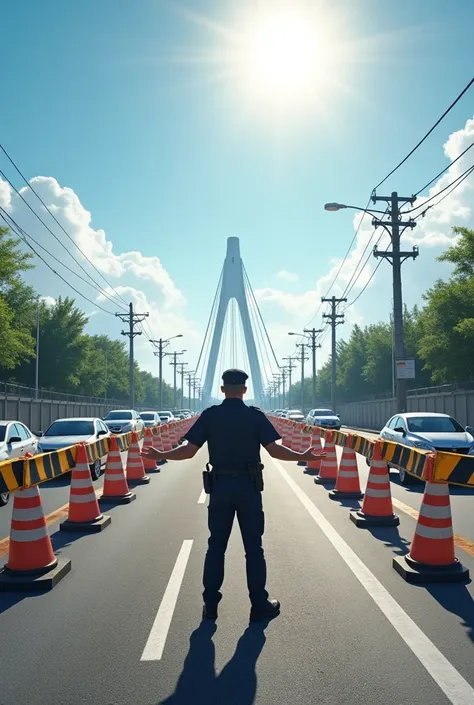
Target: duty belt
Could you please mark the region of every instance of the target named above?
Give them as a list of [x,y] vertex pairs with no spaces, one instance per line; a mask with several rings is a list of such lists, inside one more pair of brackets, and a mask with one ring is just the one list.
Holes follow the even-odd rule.
[[212,466],[212,472],[217,476],[234,476],[232,477],[244,476],[250,474],[250,469],[246,466],[242,466],[238,468],[233,467],[233,468],[228,467],[216,466]]

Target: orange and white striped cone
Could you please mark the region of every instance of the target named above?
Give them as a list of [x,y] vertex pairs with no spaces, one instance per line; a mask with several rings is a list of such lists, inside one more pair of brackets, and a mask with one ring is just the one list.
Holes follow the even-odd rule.
[[71,570],[71,561],[63,557],[57,558],[54,554],[42,505],[39,487],[35,486],[27,489],[18,490],[14,495],[9,547],[9,556],[6,564],[0,572],[0,591],[4,592],[13,591],[49,591]]
[[[140,454],[140,449],[138,440],[138,436],[136,432],[132,432],[132,435],[130,445],[128,449],[126,467],[126,474],[127,482],[131,484],[148,484],[150,481],[150,477],[145,473],[144,461]],[[150,438],[150,445],[152,445],[151,429],[146,427],[145,438]]]
[[408,583],[457,582],[466,581],[469,577],[469,569],[462,565],[455,555],[454,540],[448,484],[431,483],[427,481],[413,540],[409,554],[405,556],[398,556],[393,558],[393,567]]
[[358,470],[356,454],[354,450],[350,447],[351,443],[351,435],[349,434],[346,439],[346,441],[341,458],[337,475],[335,488],[329,492],[330,499],[362,499],[364,495],[361,491]]
[[162,427],[162,431],[161,435],[163,446],[163,451],[167,452],[168,451],[172,450],[172,445],[170,437],[169,426],[169,424],[167,424]]
[[103,493],[99,500],[99,504],[126,504],[136,499],[136,494],[130,491],[125,475],[117,440],[115,436],[111,436],[110,441],[110,445],[104,477],[104,482]]
[[75,466],[72,470],[71,477],[68,518],[60,524],[60,530],[67,531],[95,533],[100,532],[111,523],[111,517],[101,513],[98,503],[89,467],[85,445],[80,443],[77,448]]
[[[150,428],[146,428],[143,443],[142,449],[145,450],[151,449],[156,446],[156,438],[159,438],[159,436],[154,436]],[[144,476],[146,472],[160,473],[157,461],[152,458],[143,458],[143,459],[139,456],[144,468]]]
[[334,441],[334,435],[332,431],[329,431],[325,437],[324,449],[326,456],[321,461],[319,474],[314,479],[315,484],[331,484],[336,482],[338,472],[336,451]]
[[[299,452],[303,452],[307,450],[311,447],[311,443],[312,437],[310,433],[304,430],[302,431]],[[298,466],[306,467],[308,462],[304,460],[297,461]]]
[[393,511],[389,473],[387,463],[382,458],[380,441],[376,441],[372,458],[368,480],[361,510],[351,510],[350,517],[357,527],[384,526],[398,526],[400,522],[399,518]]
[[[316,452],[322,451],[322,447],[321,438],[319,430],[315,427],[313,430],[312,435],[310,441],[310,445],[314,448]],[[307,463],[305,471],[308,474],[312,475],[321,468],[321,459],[316,457]]]

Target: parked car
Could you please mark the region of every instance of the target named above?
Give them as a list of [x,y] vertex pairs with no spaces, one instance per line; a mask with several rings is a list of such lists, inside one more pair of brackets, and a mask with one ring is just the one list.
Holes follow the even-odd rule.
[[111,410],[103,420],[112,434],[128,433],[128,432],[133,431],[140,432],[144,430],[145,426],[144,422],[135,410]]
[[[74,445],[81,442],[92,443],[101,438],[108,438],[111,434],[108,428],[101,419],[94,417],[83,417],[79,418],[65,418],[54,421],[39,439],[39,451],[45,453],[51,452]],[[100,477],[102,466],[105,463],[106,455],[95,460],[90,466],[92,478],[96,480]]]
[[301,423],[305,421],[305,418],[302,412],[298,410],[289,410],[286,414],[286,418],[287,418],[292,421],[299,422]]
[[176,420],[172,412],[170,411],[159,411],[158,413],[161,420],[162,424],[167,424],[175,420]]
[[340,416],[330,409],[312,409],[309,413],[305,421],[310,425],[314,425],[336,430],[340,430],[341,426]]
[[[27,453],[36,454],[38,451],[38,439],[23,423],[16,421],[0,421],[0,461],[18,458],[23,456]],[[0,493],[0,506],[4,506],[9,502],[9,492]]]
[[145,412],[140,412],[140,418],[144,421],[145,427],[153,427],[161,424],[161,420],[159,416],[158,412],[149,411]]
[[[473,430],[469,425],[465,428],[450,415],[431,412],[412,412],[395,415],[389,420],[380,433],[382,439],[422,450],[450,452],[463,454],[474,455],[474,441]],[[417,479],[410,475],[402,468],[398,468],[401,483],[407,485]]]

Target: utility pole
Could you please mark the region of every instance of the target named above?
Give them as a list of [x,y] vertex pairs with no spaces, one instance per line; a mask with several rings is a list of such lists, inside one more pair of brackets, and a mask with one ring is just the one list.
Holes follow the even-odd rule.
[[180,408],[183,409],[184,407],[184,382],[185,368],[187,365],[187,363],[178,363],[176,367],[180,368],[179,372],[181,377],[181,395]]
[[191,392],[192,382],[191,380],[193,379],[194,371],[187,371],[186,375],[187,379],[188,387],[188,401],[190,410],[193,411],[192,405]]
[[38,399],[39,395],[39,365],[40,343],[40,299],[38,296],[37,305],[36,328],[36,350],[35,373],[35,398]]
[[323,332],[323,329],[317,329],[313,328],[311,329],[304,329],[304,333],[308,333],[311,341],[309,345],[312,351],[312,405],[314,409],[316,402],[316,350],[322,346],[316,343],[316,339],[317,335]]
[[274,375],[275,379],[274,380],[274,384],[276,385],[277,395],[276,394],[277,403],[278,407],[282,409],[284,405],[282,404],[281,395],[281,375]]
[[286,409],[286,387],[287,371],[285,367],[281,367],[282,391],[282,401],[283,399],[282,407]]
[[304,414],[305,398],[305,386],[304,365],[305,361],[309,359],[305,355],[305,348],[309,346],[304,343],[298,343],[297,347],[301,349],[300,355],[301,373],[301,410]]
[[288,371],[288,408],[291,409],[291,397],[292,375],[292,370],[295,369],[296,365],[292,364],[294,359],[294,358],[290,356],[282,359],[289,362],[285,369]]
[[[402,299],[401,266],[408,258],[416,259],[419,253],[418,249],[415,245],[412,250],[404,252],[400,250],[400,237],[406,228],[414,228],[416,224],[415,220],[402,221],[402,214],[400,210],[400,205],[415,203],[416,197],[400,197],[397,192],[392,192],[391,196],[372,196],[373,204],[382,201],[387,202],[389,220],[385,221],[375,218],[371,222],[375,227],[382,225],[391,237],[392,251],[379,251],[375,246],[373,254],[377,258],[381,257],[391,262],[393,273],[393,313],[395,362],[404,360],[406,355],[404,339],[403,304]],[[396,377],[397,412],[406,412],[407,402],[407,380]]]
[[173,399],[174,409],[177,409],[177,368],[179,364],[177,361],[178,356],[184,354],[185,350],[184,351],[169,353],[173,358],[173,362],[170,363],[171,367],[172,365],[174,369],[173,379],[174,377],[174,395]]
[[143,332],[135,330],[135,326],[149,316],[148,312],[144,314],[135,314],[133,308],[133,304],[132,301],[129,305],[129,313],[127,314],[115,313],[115,316],[120,318],[124,322],[128,322],[130,330],[121,332],[122,335],[129,337],[129,379],[130,401],[130,407],[133,409],[135,405],[135,394],[134,371],[134,339],[137,335],[141,335]]
[[332,344],[331,361],[332,365],[331,374],[331,402],[332,410],[336,411],[336,361],[337,354],[336,345],[336,325],[344,323],[344,315],[336,313],[337,304],[348,301],[346,298],[338,298],[334,296],[330,298],[321,298],[322,303],[327,302],[331,304],[331,314],[323,314],[324,318],[329,319],[332,330]]

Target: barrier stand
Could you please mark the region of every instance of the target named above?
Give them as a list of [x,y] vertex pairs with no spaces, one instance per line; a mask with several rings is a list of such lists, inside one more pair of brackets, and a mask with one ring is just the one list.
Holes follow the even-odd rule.
[[[127,454],[126,473],[127,483],[131,483],[135,485],[142,484],[148,484],[150,481],[150,477],[146,474],[143,460],[140,454],[140,449],[138,441],[138,435],[134,432],[132,432],[131,441]],[[146,428],[145,434],[145,438],[149,437],[151,440],[151,429]],[[153,461],[154,466],[156,467],[155,461]]]
[[9,549],[9,557],[7,563],[0,572],[0,592],[21,592],[50,591],[71,569],[71,560],[62,556],[57,558],[54,554],[47,527],[38,486],[20,490],[14,493]]
[[86,449],[84,444],[80,444],[77,449],[76,464],[72,471],[71,476],[68,518],[60,524],[60,530],[73,532],[96,533],[100,532],[111,523],[111,516],[103,515],[100,511],[88,463]]
[[354,450],[350,447],[351,443],[351,435],[348,434],[341,458],[337,475],[335,488],[329,494],[330,499],[360,499],[364,496],[361,491],[360,486],[356,454]]
[[387,463],[382,458],[380,441],[376,441],[363,503],[361,510],[351,510],[350,514],[350,518],[359,528],[375,526],[398,526],[400,522],[399,518],[393,511],[389,473]]
[[104,490],[102,495],[99,500],[99,504],[108,504],[112,503],[119,504],[126,504],[136,499],[136,494],[130,491],[125,475],[116,436],[111,436],[110,441],[110,447],[108,455],[104,479]]
[[314,482],[317,484],[331,484],[336,481],[338,472],[336,451],[334,441],[334,435],[332,431],[329,431],[325,437],[324,451],[326,452],[326,456],[322,459],[320,467],[319,475],[314,478]]
[[[454,540],[449,491],[449,485],[434,483],[427,481],[413,540],[409,554],[405,556],[398,556],[393,558],[393,568],[408,582],[414,584],[440,582],[463,582],[469,578],[469,571],[455,556]],[[434,462],[434,452],[431,456],[431,472]]]

